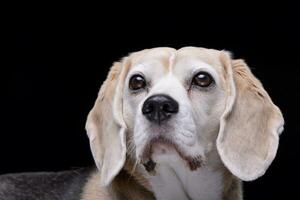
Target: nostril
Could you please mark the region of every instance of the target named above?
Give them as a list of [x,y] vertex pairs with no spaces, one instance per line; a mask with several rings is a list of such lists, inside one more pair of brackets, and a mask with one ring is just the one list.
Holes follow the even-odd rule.
[[164,104],[162,108],[162,111],[167,113],[172,112],[171,106],[168,104]]
[[168,102],[164,104],[162,108],[163,111],[167,113],[177,113],[178,111],[178,103],[174,102]]
[[148,114],[153,112],[154,108],[153,104],[149,103],[146,104],[148,105],[143,106],[142,113],[144,114]]

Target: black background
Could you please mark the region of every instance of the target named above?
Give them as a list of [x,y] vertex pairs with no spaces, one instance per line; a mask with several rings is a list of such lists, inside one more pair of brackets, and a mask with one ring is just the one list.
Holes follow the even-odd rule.
[[4,18],[8,28],[2,29],[9,34],[7,38],[8,46],[3,57],[9,61],[1,66],[8,73],[4,73],[4,102],[1,114],[0,155],[0,173],[31,171],[55,171],[93,165],[93,162],[84,128],[86,117],[94,102],[99,88],[105,78],[111,64],[131,52],[151,47],[166,46],[178,48],[188,45],[230,50],[236,58],[244,58],[253,72],[262,82],[275,103],[281,108],[286,121],[285,130],[281,138],[277,157],[265,175],[256,181],[245,184],[245,199],[270,199],[277,198],[288,199],[297,194],[299,175],[299,130],[297,120],[300,85],[299,76],[299,18],[296,5],[289,4],[255,5],[243,4],[238,7],[214,2],[210,5],[200,4],[188,5],[179,5],[175,10],[171,4],[164,7],[160,4],[155,4],[153,8],[146,4],[136,8],[132,6],[130,10],[120,5],[116,7],[109,7],[98,5],[21,5],[14,7]]

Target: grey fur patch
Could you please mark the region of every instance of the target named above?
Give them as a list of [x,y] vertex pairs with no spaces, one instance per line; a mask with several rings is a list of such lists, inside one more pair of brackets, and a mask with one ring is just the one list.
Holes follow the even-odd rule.
[[83,168],[85,169],[78,169],[69,171],[55,172],[43,172],[23,173],[0,175],[0,200],[79,200],[83,188],[88,178],[92,171],[92,169]]

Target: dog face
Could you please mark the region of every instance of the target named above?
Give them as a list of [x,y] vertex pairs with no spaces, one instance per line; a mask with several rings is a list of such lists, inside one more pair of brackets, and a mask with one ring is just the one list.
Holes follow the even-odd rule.
[[101,183],[105,185],[109,184],[123,166],[127,157],[146,165],[147,171],[147,163],[183,162],[192,170],[198,169],[206,160],[208,155],[211,151],[216,150],[224,164],[233,174],[243,180],[252,180],[262,175],[266,170],[274,158],[277,150],[279,133],[283,130],[283,119],[280,111],[272,102],[270,98],[258,80],[254,77],[245,63],[241,60],[232,60],[227,52],[201,48],[186,47],[178,50],[167,48],[158,48],[140,51],[123,59],[121,63],[115,63],[100,91],[94,107],[88,117],[86,128],[89,136],[92,152],[97,166],[101,174]]
[[155,162],[176,162],[184,161],[191,170],[197,169],[205,159],[205,156],[214,146],[219,127],[221,116],[225,109],[226,99],[225,73],[220,59],[216,59],[217,52],[212,51],[209,55],[205,50],[196,48],[184,48],[177,51],[173,49],[163,48],[156,48],[140,55],[132,61],[130,69],[125,81],[123,107],[123,113],[128,132],[131,137],[129,141],[139,162],[146,163],[150,160]]

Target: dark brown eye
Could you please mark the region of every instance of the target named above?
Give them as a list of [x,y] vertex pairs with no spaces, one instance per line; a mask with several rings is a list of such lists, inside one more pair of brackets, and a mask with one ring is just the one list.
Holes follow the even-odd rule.
[[129,88],[132,90],[136,90],[141,89],[146,87],[146,82],[144,78],[140,75],[134,75],[130,78],[129,83]]
[[199,73],[195,75],[192,81],[192,84],[195,85],[202,87],[207,87],[211,85],[214,81],[210,74],[209,74],[206,72],[199,72]]

